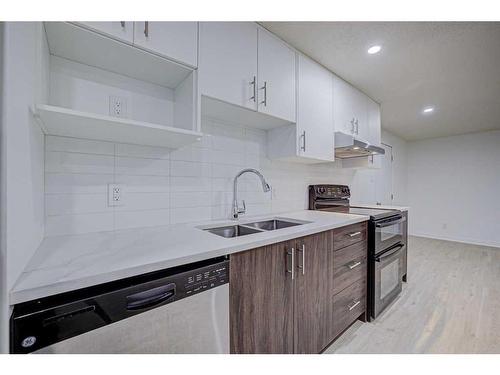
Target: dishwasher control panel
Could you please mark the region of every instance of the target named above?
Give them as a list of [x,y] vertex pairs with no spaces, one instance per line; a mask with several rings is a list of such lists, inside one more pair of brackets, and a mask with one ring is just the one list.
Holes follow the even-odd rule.
[[183,293],[185,297],[225,284],[228,282],[229,272],[229,261],[223,261],[223,262],[192,271],[181,276],[183,276],[177,283],[178,290],[181,298]]

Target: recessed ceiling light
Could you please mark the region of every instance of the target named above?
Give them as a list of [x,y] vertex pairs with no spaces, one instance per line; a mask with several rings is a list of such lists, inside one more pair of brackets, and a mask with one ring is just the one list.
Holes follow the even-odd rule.
[[375,45],[371,47],[367,50],[368,54],[375,54],[379,52],[380,52],[381,48],[381,46],[377,45]]
[[360,148],[358,146],[354,146],[353,149],[353,150],[357,150]]
[[423,113],[428,114],[433,112],[434,111],[434,107],[427,107],[423,109]]

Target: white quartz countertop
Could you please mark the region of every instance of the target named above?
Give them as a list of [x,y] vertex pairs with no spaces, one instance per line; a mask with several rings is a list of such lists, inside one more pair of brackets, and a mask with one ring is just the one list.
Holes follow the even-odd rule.
[[410,207],[404,206],[386,205],[366,204],[362,204],[350,203],[350,205],[354,207],[358,207],[374,209],[381,209],[394,210],[405,211],[409,211]]
[[44,239],[10,293],[10,305],[31,300],[167,268],[229,254],[320,232],[367,220],[368,216],[304,210],[270,216],[250,217],[239,220],[242,224],[270,218],[286,218],[310,223],[277,230],[252,234],[234,238],[226,238],[204,231],[201,228],[234,224],[234,221],[218,221],[164,226],[67,236],[48,237]]

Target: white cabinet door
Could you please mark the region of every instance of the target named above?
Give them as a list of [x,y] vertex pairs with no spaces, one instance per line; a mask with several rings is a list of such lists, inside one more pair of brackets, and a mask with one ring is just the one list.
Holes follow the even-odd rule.
[[370,100],[365,94],[355,88],[351,86],[352,93],[353,107],[353,115],[355,124],[354,129],[354,133],[356,137],[363,140],[367,140],[369,136],[368,115],[368,100]]
[[333,101],[334,123],[335,131],[342,132],[348,134],[355,134],[355,102],[356,100],[355,93],[351,85],[333,74]]
[[333,110],[332,106],[333,100],[333,87],[332,74],[321,66],[303,55],[298,54],[297,62],[298,64],[298,96],[297,126],[298,140],[298,154],[304,157],[328,161],[334,161],[334,139]]
[[230,103],[256,110],[257,104],[257,25],[250,22],[202,22],[200,26],[200,47],[199,84],[201,94]]
[[265,30],[259,29],[258,34],[258,111],[295,123],[296,115],[296,87],[295,52],[280,40]]
[[135,22],[134,31],[134,44],[154,53],[164,56],[193,67],[197,67],[198,26],[197,22]]
[[112,21],[108,22],[77,22],[77,24],[80,24],[87,28],[118,39],[131,43],[133,42],[134,22],[126,21]]
[[370,144],[380,145],[381,141],[381,120],[380,105],[374,101],[368,98],[368,135],[367,139]]

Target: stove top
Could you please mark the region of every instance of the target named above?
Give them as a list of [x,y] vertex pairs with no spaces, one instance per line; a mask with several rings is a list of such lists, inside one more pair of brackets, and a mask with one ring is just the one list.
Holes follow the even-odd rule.
[[369,216],[371,220],[379,220],[389,218],[389,217],[401,215],[400,211],[395,210],[371,208],[367,208],[352,206],[349,204],[350,190],[348,186],[342,185],[311,185],[309,188],[309,209],[345,213]]

